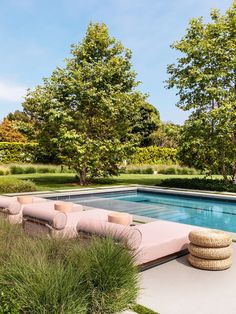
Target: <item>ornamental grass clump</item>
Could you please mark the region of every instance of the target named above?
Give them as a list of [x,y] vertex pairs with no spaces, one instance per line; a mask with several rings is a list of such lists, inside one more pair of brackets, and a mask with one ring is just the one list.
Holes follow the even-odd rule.
[[111,238],[98,239],[94,238],[89,248],[86,252],[86,269],[84,274],[85,278],[85,285],[88,299],[87,300],[89,305],[88,314],[104,314],[119,313],[123,310],[133,305],[138,295],[138,274],[136,266],[134,265],[135,255],[129,251],[122,245],[115,244]]
[[59,314],[107,314],[118,313],[126,309],[135,302],[138,289],[138,279],[137,270],[134,264],[134,256],[122,246],[115,243],[110,239],[102,239],[98,238],[91,241],[80,239],[69,240],[57,239],[53,240],[48,238],[40,239],[27,237],[19,226],[13,226],[0,220],[0,313],[17,314],[23,313],[38,314]]

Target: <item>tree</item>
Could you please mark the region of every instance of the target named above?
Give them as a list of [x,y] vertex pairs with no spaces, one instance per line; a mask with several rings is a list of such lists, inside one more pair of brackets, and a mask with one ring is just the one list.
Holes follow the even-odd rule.
[[39,139],[40,145],[47,147],[49,152],[54,149],[62,161],[75,169],[79,176],[81,185],[87,184],[89,179],[101,176],[114,175],[118,174],[118,164],[132,152],[134,145],[139,142],[140,136],[131,132],[139,119],[139,105],[147,98],[135,89],[138,85],[136,78],[136,73],[132,70],[130,50],[124,48],[120,42],[109,36],[108,29],[105,24],[94,24],[90,23],[86,35],[81,43],[72,46],[71,57],[66,60],[65,68],[57,68],[48,79],[44,79],[44,84],[29,91],[23,104],[26,113],[30,115],[39,131]]
[[27,138],[15,128],[13,123],[9,120],[5,118],[1,124],[0,125],[0,142],[26,142],[27,140]]
[[171,122],[162,122],[159,127],[158,130],[149,135],[149,139],[150,145],[161,147],[173,148],[177,148],[178,146],[181,128],[181,126],[177,124],[175,124]]
[[32,141],[36,139],[36,132],[34,126],[34,122],[29,115],[26,114],[26,112],[18,110],[14,111],[16,112],[10,113],[8,114],[6,118],[7,119],[11,122],[15,129],[17,130],[26,137],[28,141]]
[[140,99],[137,99],[137,104],[139,108],[139,117],[137,121],[136,125],[134,125],[133,130],[132,132],[140,136],[140,145],[141,147],[145,147],[151,145],[150,135],[154,132],[157,131],[161,123],[160,120],[160,116],[159,112],[154,106],[150,104],[143,98],[137,97]]
[[174,43],[172,47],[181,52],[182,56],[177,60],[177,64],[173,64],[168,66],[167,70],[170,75],[167,85],[168,88],[176,87],[178,91],[179,101],[177,106],[184,110],[191,110],[191,115],[184,125],[179,154],[182,161],[188,165],[207,170],[211,173],[221,173],[227,182],[230,176],[233,183],[236,183],[236,66],[236,3],[235,1],[230,9],[222,16],[218,10],[212,10],[211,15],[212,22],[204,24],[202,18],[194,19],[191,20],[185,36],[181,40]]

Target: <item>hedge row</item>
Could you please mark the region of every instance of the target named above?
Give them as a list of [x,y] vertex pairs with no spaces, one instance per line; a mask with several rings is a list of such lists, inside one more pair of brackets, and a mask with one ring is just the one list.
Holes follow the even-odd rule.
[[[0,163],[26,163],[24,162],[32,163],[38,161],[39,157],[42,152],[40,152],[39,145],[36,143],[1,142],[0,142]],[[138,148],[135,154],[131,157],[130,163],[135,164],[147,164],[151,165],[158,164],[177,164],[177,153],[176,149],[172,148],[164,148],[153,146],[148,146],[150,147]]]
[[150,164],[148,165],[155,164],[176,164],[177,162],[177,150],[173,148],[165,148],[154,146],[150,146],[142,148],[138,148],[136,152],[132,157],[130,161],[130,163],[135,164]]
[[232,192],[236,193],[236,185],[235,185],[231,183],[225,183],[223,180],[219,179],[194,178],[193,178],[173,178],[169,179],[165,179],[155,185],[160,186],[179,188],[192,189],[200,190],[217,191],[224,192],[222,191]]
[[[22,180],[15,178],[1,178],[0,183],[0,194],[3,193],[15,193],[28,192],[32,192],[37,190],[36,186],[32,181],[28,180]],[[0,312],[1,314],[1,310]]]
[[38,144],[36,143],[28,143],[8,142],[0,142],[0,163],[11,163],[20,162],[18,163],[25,162],[29,162],[27,163],[35,162],[36,157],[38,150]]

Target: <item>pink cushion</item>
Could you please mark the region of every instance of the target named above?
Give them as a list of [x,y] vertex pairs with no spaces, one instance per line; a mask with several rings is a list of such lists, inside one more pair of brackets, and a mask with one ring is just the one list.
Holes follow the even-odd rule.
[[119,224],[125,225],[129,225],[132,224],[133,220],[133,216],[127,213],[115,212],[113,212],[108,215],[108,222]]
[[17,202],[17,198],[15,197],[9,197],[1,196],[0,199],[0,208],[8,208],[11,203],[13,202]]
[[[18,202],[17,197],[6,197],[2,196],[1,198],[0,196],[0,211],[3,211],[11,215],[16,215],[20,213],[24,205],[22,205]],[[32,200],[33,203],[38,203],[47,202],[48,200],[43,198],[35,197],[33,197]]]
[[38,220],[46,223],[54,228],[59,230],[65,228],[67,221],[67,217],[65,213],[59,212],[49,208],[50,209],[43,209],[39,207],[35,208],[30,207],[30,205],[29,205],[25,207],[23,211],[23,215],[24,219],[34,220]]
[[141,264],[161,258],[180,251],[186,249],[189,242],[188,237],[189,232],[193,230],[203,229],[202,228],[190,225],[160,220],[158,220],[153,222],[145,224],[139,225],[137,227],[142,234],[142,240],[138,249],[139,252],[138,257],[138,263]]
[[137,228],[123,225],[119,224],[111,223],[110,222],[97,220],[93,218],[94,219],[82,219],[78,221],[77,228],[78,232],[83,232],[94,235],[103,236],[110,236],[116,240],[120,241],[124,241],[129,247],[133,249],[137,249],[138,248],[140,244],[142,239],[142,235],[141,233]]

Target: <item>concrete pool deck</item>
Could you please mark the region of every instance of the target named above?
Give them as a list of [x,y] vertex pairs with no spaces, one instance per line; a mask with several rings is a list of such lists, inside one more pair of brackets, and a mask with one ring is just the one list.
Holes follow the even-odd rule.
[[233,265],[230,269],[223,271],[207,271],[196,269],[190,266],[187,261],[187,255],[158,266],[145,271],[141,273],[141,292],[137,302],[161,314],[236,314],[236,244],[233,243]]

